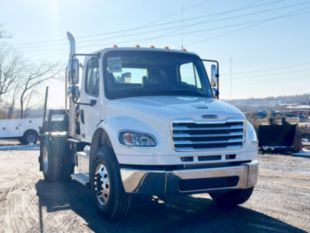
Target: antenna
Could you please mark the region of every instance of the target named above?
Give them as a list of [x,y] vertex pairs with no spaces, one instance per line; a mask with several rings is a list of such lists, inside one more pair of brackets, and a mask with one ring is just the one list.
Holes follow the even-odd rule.
[[230,99],[232,99],[232,58],[230,58]]
[[183,30],[184,24],[183,26],[184,20],[184,7],[182,4],[181,15],[181,50],[185,49],[184,48],[183,44],[184,36]]

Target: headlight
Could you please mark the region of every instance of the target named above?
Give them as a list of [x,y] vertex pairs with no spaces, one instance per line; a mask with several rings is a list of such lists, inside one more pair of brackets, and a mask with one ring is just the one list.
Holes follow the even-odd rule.
[[124,131],[119,134],[119,140],[121,144],[129,146],[142,147],[155,147],[156,145],[156,143],[154,137],[148,134],[130,131]]
[[258,142],[257,136],[256,132],[254,128],[250,122],[247,122],[246,129],[247,129],[246,132],[247,139],[250,143],[255,144],[259,143]]

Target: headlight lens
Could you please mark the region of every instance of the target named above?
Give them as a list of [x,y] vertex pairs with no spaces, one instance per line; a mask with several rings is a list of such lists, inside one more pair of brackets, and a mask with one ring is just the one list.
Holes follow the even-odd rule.
[[154,137],[150,135],[143,133],[128,131],[122,131],[119,136],[119,140],[121,144],[129,146],[142,147],[155,147],[156,145],[156,143]]
[[250,122],[247,122],[247,133],[246,131],[247,135],[247,139],[248,139],[250,143],[257,144],[258,142],[257,135],[255,130],[253,126]]

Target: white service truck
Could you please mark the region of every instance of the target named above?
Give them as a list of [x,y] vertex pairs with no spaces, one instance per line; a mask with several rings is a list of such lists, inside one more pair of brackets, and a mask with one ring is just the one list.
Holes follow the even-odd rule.
[[[215,202],[224,206],[235,206],[248,200],[257,181],[258,170],[257,153],[257,138],[254,128],[246,119],[243,113],[235,107],[219,100],[219,63],[213,60],[204,60],[194,53],[169,49],[143,48],[139,46],[132,48],[120,48],[116,46],[88,54],[75,53],[75,41],[72,35],[67,33],[70,44],[70,54],[67,70],[68,110],[55,110],[50,112],[41,134],[40,167],[47,181],[68,180],[72,178],[90,188],[96,204],[102,215],[110,219],[124,217],[128,212],[132,197],[137,194],[161,196],[182,194],[209,193]],[[79,78],[80,63],[77,57],[85,55],[82,78]],[[210,68],[210,73],[206,72],[206,67]]]
[[4,119],[0,120],[0,139],[17,139],[23,144],[34,144],[37,142],[39,135],[39,128],[42,124],[42,118],[29,118],[25,119]]

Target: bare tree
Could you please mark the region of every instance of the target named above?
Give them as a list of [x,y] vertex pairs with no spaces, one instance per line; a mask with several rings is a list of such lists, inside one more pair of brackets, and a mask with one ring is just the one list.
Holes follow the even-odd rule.
[[42,64],[37,67],[31,67],[28,72],[24,74],[23,81],[23,85],[21,86],[20,95],[20,118],[24,118],[25,116],[25,112],[33,95],[35,88],[39,87],[42,83],[50,79],[55,79],[59,78],[59,75],[62,69],[60,65],[58,64]]
[[14,110],[16,106],[16,100],[18,92],[18,87],[16,84],[12,93],[11,100],[8,107],[7,111],[7,115],[6,118],[8,119],[12,119],[13,117]]
[[16,82],[20,74],[23,70],[24,66],[24,60],[18,53],[13,51],[10,47],[6,46],[1,46],[0,49],[0,99],[6,94],[9,92]]
[[3,28],[2,30],[3,25],[1,23],[0,25],[0,39],[6,39],[11,38],[11,34],[10,36]]
[[43,63],[39,65],[29,65],[25,59],[16,52],[13,48],[8,45],[7,40],[11,38],[0,25],[0,101],[1,105],[6,106],[1,109],[3,113],[7,113],[7,118],[12,118],[14,110],[16,109],[17,102],[19,99],[20,109],[20,117],[24,119],[27,109],[31,108],[30,103],[33,98],[37,88],[39,88],[42,83],[50,79],[58,78],[59,74],[63,67],[58,64],[49,64]]

